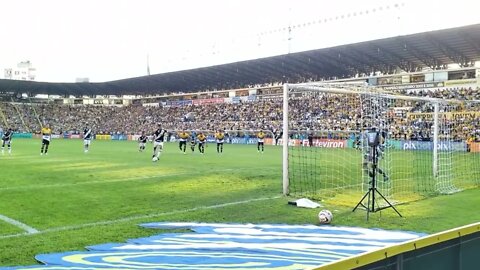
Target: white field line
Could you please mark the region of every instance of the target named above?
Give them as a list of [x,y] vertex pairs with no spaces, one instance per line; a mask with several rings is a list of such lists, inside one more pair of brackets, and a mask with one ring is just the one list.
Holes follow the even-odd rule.
[[[49,184],[43,185],[39,184],[35,185],[17,186],[9,187],[4,187],[0,188],[0,192],[7,190],[25,190],[32,189],[51,188],[64,187],[75,186],[95,184],[112,183],[121,182],[125,182],[139,180],[145,180],[155,178],[159,178],[179,176],[186,175],[199,174],[201,173],[184,172],[186,173],[176,173],[156,175],[137,177],[126,178],[122,179],[100,180],[71,183],[67,183]],[[221,172],[230,171],[234,169],[225,169],[223,170],[218,170],[214,172]]]
[[40,232],[38,230],[27,225],[21,222],[10,218],[6,216],[0,214],[0,220],[5,221],[5,222],[15,226],[25,231],[26,231],[27,234],[32,234]]
[[186,209],[180,210],[176,210],[168,212],[156,213],[143,215],[139,215],[112,220],[102,221],[98,222],[67,226],[53,228],[42,230],[42,231],[22,233],[7,235],[0,236],[0,239],[15,238],[21,236],[26,236],[31,235],[42,234],[52,232],[56,232],[72,230],[80,229],[88,227],[92,227],[102,225],[107,225],[144,219],[178,214],[180,213],[195,212],[193,211],[212,209],[221,208],[234,205],[245,204],[253,202],[276,199],[283,197],[280,194],[279,196],[258,198],[254,199],[232,202],[226,203],[207,206],[202,206]]

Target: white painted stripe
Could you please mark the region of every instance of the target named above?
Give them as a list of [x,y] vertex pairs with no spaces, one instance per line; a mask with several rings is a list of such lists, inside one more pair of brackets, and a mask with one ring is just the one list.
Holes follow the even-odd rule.
[[[253,202],[268,200],[277,199],[283,196],[275,196],[273,197],[268,197],[232,202],[226,203],[207,206],[202,206],[186,209],[180,210],[176,210],[168,212],[157,213],[127,217],[114,220],[110,220],[83,224],[52,228],[41,231],[34,232],[36,234],[40,234],[52,232],[57,232],[64,231],[73,230],[102,225],[107,225],[149,218],[152,218],[177,214],[182,213],[192,212],[200,210],[212,209],[221,208],[234,205],[245,204]],[[0,239],[15,238],[21,236],[30,235],[34,233],[22,233],[18,234],[5,235],[1,236],[0,235]]]
[[0,214],[0,220],[2,220],[21,229],[25,231],[29,234],[37,233],[39,232],[38,230],[27,225],[21,222],[8,217]]

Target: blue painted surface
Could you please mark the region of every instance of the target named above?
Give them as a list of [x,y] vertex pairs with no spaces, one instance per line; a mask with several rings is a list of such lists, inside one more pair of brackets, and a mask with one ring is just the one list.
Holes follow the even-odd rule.
[[366,252],[414,239],[424,235],[412,232],[394,231],[346,227],[305,225],[259,224],[219,224],[197,223],[148,223],[141,226],[148,228],[171,229],[187,228],[193,231],[188,233],[167,233],[145,238],[131,239],[124,243],[111,243],[87,247],[88,251],[70,252],[65,253],[36,255],[36,259],[46,265],[40,266],[16,267],[7,269],[128,269],[223,269],[236,270],[259,269],[306,269]]

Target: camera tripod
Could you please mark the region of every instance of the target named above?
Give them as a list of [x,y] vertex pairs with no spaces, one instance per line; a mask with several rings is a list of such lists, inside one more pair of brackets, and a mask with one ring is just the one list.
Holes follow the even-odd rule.
[[[377,188],[376,181],[377,181],[378,161],[378,152],[377,145],[370,145],[372,168],[371,172],[368,173],[371,179],[370,184],[371,184],[367,192],[363,196],[357,204],[352,211],[353,212],[360,206],[366,210],[367,214],[367,220],[368,222],[370,212],[374,213],[380,211],[384,209],[391,208],[401,217],[403,216],[399,212],[387,199]],[[380,207],[374,203],[376,203],[376,197],[377,193],[388,205]],[[365,199],[367,199],[367,204],[364,204]]]

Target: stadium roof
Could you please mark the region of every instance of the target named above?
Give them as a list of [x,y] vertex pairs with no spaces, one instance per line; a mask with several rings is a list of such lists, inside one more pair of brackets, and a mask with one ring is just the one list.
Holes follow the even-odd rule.
[[360,73],[369,74],[376,71],[391,73],[396,70],[415,71],[425,67],[436,69],[446,68],[448,64],[456,63],[462,66],[467,66],[480,59],[480,24],[382,39],[290,54],[213,66],[112,81],[97,83],[55,83],[8,80],[0,80],[0,92],[11,92],[37,94],[80,95],[89,95],[154,94],[161,94],[175,92],[191,92],[209,89],[231,89],[244,87],[248,85],[276,82],[302,82],[306,79],[312,78],[316,80],[334,78],[348,78]]

